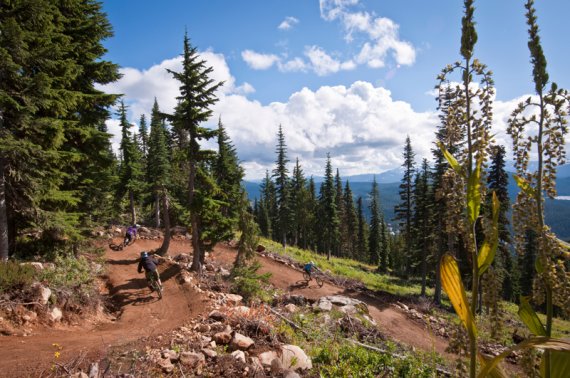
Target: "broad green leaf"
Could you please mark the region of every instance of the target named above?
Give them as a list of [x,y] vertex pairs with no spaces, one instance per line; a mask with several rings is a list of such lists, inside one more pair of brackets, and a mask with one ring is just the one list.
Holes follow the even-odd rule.
[[534,188],[529,184],[527,180],[517,175],[513,175],[518,187],[524,192],[528,195],[534,197],[536,196],[536,192]]
[[[488,376],[494,378],[507,378],[508,376],[501,367],[497,365],[489,372]],[[491,358],[485,356],[480,353],[478,353],[478,359],[480,363],[481,366],[485,366],[490,362]]]
[[477,333],[473,316],[469,307],[466,294],[461,278],[456,260],[450,254],[446,254],[442,256],[440,264],[440,274],[442,286],[449,298],[456,312],[470,336],[474,337]]
[[462,167],[454,157],[445,147],[442,142],[438,142],[438,145],[444,156],[450,165],[454,170],[456,173],[463,177],[465,177],[465,175]]
[[518,312],[519,316],[523,322],[534,335],[539,336],[547,336],[546,331],[542,323],[528,301],[527,297],[521,296],[520,299],[520,303]]
[[534,347],[544,349],[553,350],[566,353],[570,353],[570,341],[566,340],[556,339],[540,336],[542,337],[533,337],[509,348],[504,351],[485,364],[483,368],[478,375],[479,378],[487,377],[492,370],[506,357],[510,354],[515,351]]
[[536,269],[537,273],[542,274],[544,272],[544,268],[540,259],[541,258],[536,258],[535,261],[535,271]]
[[[550,351],[550,378],[567,378],[569,374],[570,370],[570,351]],[[543,356],[540,367],[541,376],[546,376],[545,371],[545,359]]]
[[495,192],[493,192],[492,203],[492,231],[488,240],[486,237],[479,252],[478,256],[479,276],[481,276],[488,268],[492,263],[495,257],[496,251],[498,247],[498,221],[500,204],[497,197]]
[[468,179],[467,192],[467,204],[470,224],[473,225],[476,221],[479,215],[481,202],[481,193],[480,189],[481,183],[481,159],[478,159],[475,170],[472,171]]

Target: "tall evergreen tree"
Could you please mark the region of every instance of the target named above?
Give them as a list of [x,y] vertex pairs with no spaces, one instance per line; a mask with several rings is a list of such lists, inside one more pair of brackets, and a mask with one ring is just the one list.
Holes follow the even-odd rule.
[[171,167],[168,148],[166,138],[166,130],[159,108],[158,102],[155,97],[151,115],[151,126],[148,144],[148,175],[150,187],[155,198],[155,215],[158,228],[160,225],[161,213],[160,209],[162,208],[162,214],[165,229],[163,241],[159,254],[165,255],[168,251],[170,240],[170,216],[169,205],[170,201],[168,191],[171,184]]
[[368,242],[369,238],[368,233],[368,224],[364,216],[363,198],[359,196],[357,202],[358,233],[357,250],[356,258],[360,261],[365,262],[369,262],[369,249]]
[[341,223],[345,225],[344,227],[345,233],[343,240],[343,249],[345,252],[345,256],[352,258],[357,258],[358,242],[358,218],[354,204],[353,194],[348,181],[346,180],[343,196],[343,205],[344,211]]
[[309,180],[308,186],[307,191],[308,189],[307,209],[308,217],[306,221],[307,223],[307,240],[304,248],[308,248],[310,249],[317,250],[318,242],[318,236],[320,232],[318,228],[319,224],[318,220],[319,204],[316,192],[316,187],[315,182],[313,177],[311,176]]
[[149,143],[149,136],[147,124],[146,119],[146,117],[143,113],[140,118],[139,127],[139,137],[141,150],[144,158],[146,159],[147,155],[148,155]]
[[274,234],[273,227],[274,229],[274,219],[276,218],[277,210],[275,187],[267,170],[265,177],[260,186],[260,193],[261,197],[260,202],[260,206],[262,210],[260,226],[262,234],[267,237],[272,238]]
[[143,172],[141,164],[141,155],[136,143],[136,138],[129,130],[132,126],[127,119],[127,109],[123,101],[121,101],[118,114],[120,119],[121,133],[121,139],[120,148],[122,159],[120,167],[120,179],[118,195],[119,202],[124,195],[128,195],[129,207],[129,211],[131,215],[131,224],[137,224],[137,218],[135,203],[141,193],[143,182]]
[[290,230],[291,214],[291,208],[289,188],[289,181],[287,165],[289,161],[287,158],[287,147],[286,147],[284,134],[281,125],[279,125],[276,150],[277,155],[276,166],[273,172],[273,177],[275,180],[277,206],[278,210],[276,222],[274,224],[278,239],[282,244],[284,248],[287,243],[287,236]]
[[192,270],[201,271],[206,249],[213,247],[218,240],[227,234],[226,225],[221,218],[219,201],[214,200],[213,195],[218,189],[214,181],[206,169],[205,164],[211,164],[216,155],[213,151],[201,149],[200,141],[206,141],[215,137],[218,131],[205,128],[199,125],[208,120],[212,113],[211,107],[217,102],[216,91],[223,83],[216,83],[210,77],[213,67],[206,67],[206,62],[200,58],[195,47],[191,46],[187,33],[184,38],[182,60],[182,72],[169,71],[180,84],[180,94],[177,98],[178,102],[173,115],[167,116],[180,137],[180,146],[185,147],[185,155],[189,165],[188,190],[188,204],[190,212],[192,235],[193,259]]
[[374,265],[379,265],[379,270],[383,272],[387,271],[387,256],[383,254],[386,251],[383,242],[384,238],[383,231],[383,224],[384,222],[380,202],[380,195],[376,178],[374,177],[370,194],[370,203],[369,207],[371,215],[369,237],[369,253],[370,263]]
[[310,219],[312,215],[309,212],[309,194],[307,186],[307,182],[298,158],[297,157],[295,166],[293,170],[291,182],[291,193],[292,217],[291,228],[293,232],[293,243],[296,245],[306,247],[308,234],[310,230]]
[[327,259],[330,260],[332,250],[338,241],[339,236],[338,231],[339,219],[336,204],[336,193],[330,156],[328,153],[325,171],[325,177],[320,189],[319,202],[320,226],[321,232],[320,234],[322,249],[327,255]]
[[343,192],[343,188],[342,181],[340,175],[338,167],[336,173],[334,180],[335,190],[335,199],[339,221],[338,231],[337,232],[339,236],[338,240],[336,244],[333,248],[335,255],[339,257],[344,256],[346,252],[343,250],[343,246],[347,237],[346,223],[344,222],[345,216],[344,203]]
[[242,182],[244,175],[244,170],[240,165],[236,150],[226,132],[220,116],[218,123],[218,132],[217,136],[218,142],[218,153],[213,172],[218,186],[220,190],[217,196],[220,200],[225,203],[222,207],[222,212],[223,216],[237,223],[242,211]]
[[433,197],[430,184],[430,168],[427,159],[423,159],[421,170],[417,173],[414,191],[415,204],[412,221],[414,256],[413,260],[415,265],[419,264],[420,268],[414,272],[421,275],[422,286],[421,291],[422,296],[426,296],[426,290],[428,270],[428,259],[430,250],[432,249],[433,241],[432,213],[433,205],[432,201]]
[[[401,261],[409,261],[412,257],[412,216],[414,209],[415,200],[414,195],[414,187],[415,164],[414,159],[415,155],[413,151],[410,138],[407,135],[403,154],[404,162],[402,165],[404,172],[399,188],[400,202],[395,208],[395,220],[398,221],[399,230],[403,237],[404,245],[404,250],[405,256]],[[400,273],[410,274],[411,264],[404,264],[405,272]]]
[[98,2],[61,2],[14,0],[0,6],[0,261],[8,258],[9,250],[14,251],[18,229],[31,226],[43,232],[44,237],[51,235],[61,242],[77,240],[79,222],[90,217],[87,213],[96,203],[90,201],[84,188],[92,183],[99,170],[107,169],[108,165],[87,164],[90,161],[109,161],[98,155],[108,139],[108,134],[100,130],[100,125],[108,116],[108,107],[114,103],[116,96],[107,94],[95,89],[95,84],[106,84],[119,78],[117,66],[101,59],[105,51],[100,41],[112,35],[111,28]]

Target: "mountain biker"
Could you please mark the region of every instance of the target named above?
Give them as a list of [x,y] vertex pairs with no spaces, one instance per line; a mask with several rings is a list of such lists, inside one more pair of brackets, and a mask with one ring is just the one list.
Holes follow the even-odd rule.
[[309,276],[309,278],[312,278],[312,272],[315,271],[319,271],[319,270],[316,265],[312,260],[304,265],[304,270]]
[[124,244],[125,246],[129,244],[137,235],[137,229],[139,226],[138,224],[134,224],[134,225],[128,227],[126,231],[124,242]]
[[145,275],[149,287],[152,291],[151,280],[154,278],[158,284],[158,285],[162,285],[161,282],[157,267],[158,262],[145,251],[142,251],[140,255],[140,260],[137,269],[138,273],[142,273],[143,267],[145,271]]

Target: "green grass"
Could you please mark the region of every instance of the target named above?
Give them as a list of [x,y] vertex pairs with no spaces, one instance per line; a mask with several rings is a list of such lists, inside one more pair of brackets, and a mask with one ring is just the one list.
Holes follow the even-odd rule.
[[[400,296],[420,295],[421,291],[421,285],[416,283],[410,282],[390,275],[377,273],[375,267],[355,260],[332,257],[329,262],[324,255],[294,247],[286,246],[285,251],[281,245],[268,239],[262,239],[261,243],[265,246],[268,251],[289,257],[298,263],[303,264],[309,261],[314,261],[319,269],[325,272],[330,272],[331,274],[357,280],[363,283],[367,288],[377,291],[381,291]],[[427,295],[433,295],[433,288],[427,288]]]

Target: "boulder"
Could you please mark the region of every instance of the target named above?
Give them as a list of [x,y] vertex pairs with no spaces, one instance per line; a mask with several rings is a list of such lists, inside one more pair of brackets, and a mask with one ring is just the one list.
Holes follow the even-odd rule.
[[46,287],[39,283],[35,283],[32,287],[32,289],[34,293],[35,298],[37,298],[38,302],[42,304],[42,305],[46,305],[47,304],[52,293],[50,289]]
[[291,303],[290,303],[283,307],[290,313],[294,313],[298,312],[298,308],[295,304]]
[[165,358],[167,359],[160,359],[157,364],[165,373],[170,373],[174,370],[174,366],[170,360],[171,359]]
[[170,359],[171,362],[175,362],[178,361],[179,357],[178,353],[173,350],[163,350],[162,353],[162,357]]
[[339,311],[348,315],[353,315],[357,313],[358,312],[355,306],[350,304],[351,305],[348,305],[340,307]]
[[213,358],[217,357],[217,352],[211,349],[205,348],[204,347],[201,351],[206,357]]
[[275,376],[281,375],[281,374],[284,370],[282,361],[278,358],[274,358],[271,362],[271,365],[270,370],[272,375]]
[[251,347],[254,343],[254,341],[250,338],[241,334],[236,332],[232,340],[230,345],[232,349],[246,350]]
[[219,275],[220,273],[221,277],[226,278],[230,276],[231,275],[230,271],[229,271],[225,269],[220,267],[219,270]]
[[216,344],[225,345],[229,344],[232,339],[231,333],[229,332],[224,332],[219,332],[214,335],[213,338],[216,343]]
[[243,298],[242,296],[235,294],[226,294],[225,296],[225,300],[227,304],[235,306],[241,305],[240,304]]
[[143,226],[138,228],[138,232],[142,234],[150,234],[151,232],[148,228]]
[[274,359],[278,357],[277,353],[274,351],[268,351],[262,353],[258,355],[258,358],[263,367],[271,367],[271,364]]
[[195,368],[205,364],[205,358],[204,354],[200,353],[190,352],[186,351],[181,353],[179,358],[180,362],[181,363],[191,368]]
[[312,361],[301,348],[295,345],[283,345],[281,348],[281,360],[285,369],[301,370],[312,369]]
[[189,255],[190,254],[180,253],[173,258],[174,261],[178,262],[189,263],[191,260],[191,256]]
[[318,302],[313,305],[313,308],[316,310],[327,312],[332,310],[332,303],[326,299],[324,298],[320,298]]
[[98,362],[94,362],[90,364],[88,371],[88,377],[91,378],[99,378],[99,366]]
[[192,284],[193,280],[193,276],[188,272],[183,270],[183,271],[180,272],[179,277],[179,281],[183,284]]
[[44,268],[43,264],[39,262],[23,262],[25,263],[21,263],[21,265],[25,265],[33,267],[36,271],[42,271]]
[[55,307],[54,307],[49,314],[49,317],[51,321],[56,322],[61,321],[63,314],[61,310],[59,308]]
[[283,378],[300,378],[300,375],[293,370],[287,370],[283,372]]
[[231,353],[231,354],[236,360],[241,361],[244,363],[246,362],[245,352],[244,354],[244,352],[240,350],[237,350]]
[[226,319],[226,315],[217,310],[212,310],[214,311],[211,311],[208,317],[214,320],[218,321],[222,321]]

